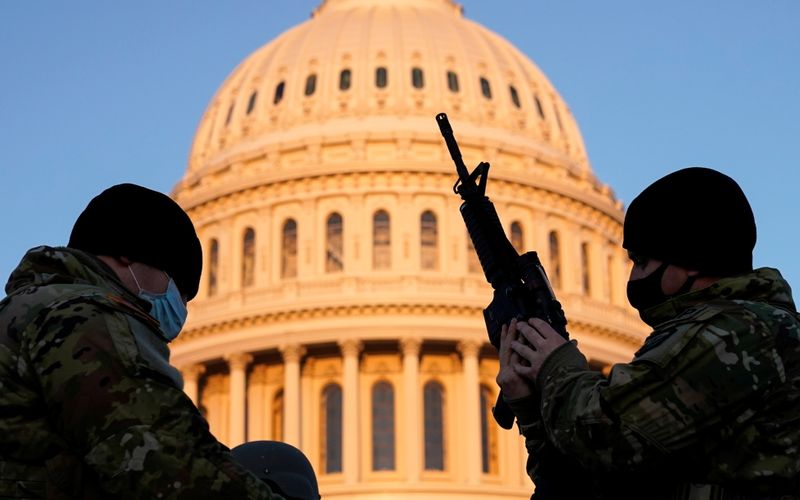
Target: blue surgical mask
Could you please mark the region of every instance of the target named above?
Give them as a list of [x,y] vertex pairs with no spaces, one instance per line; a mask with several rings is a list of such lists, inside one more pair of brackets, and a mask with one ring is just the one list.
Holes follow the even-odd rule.
[[180,332],[187,317],[188,312],[181,295],[173,279],[168,276],[169,280],[167,290],[163,293],[159,294],[143,290],[139,284],[132,270],[129,265],[129,269],[139,290],[138,296],[143,299],[151,303],[152,307],[149,314],[158,321],[162,332],[169,342],[174,340]]

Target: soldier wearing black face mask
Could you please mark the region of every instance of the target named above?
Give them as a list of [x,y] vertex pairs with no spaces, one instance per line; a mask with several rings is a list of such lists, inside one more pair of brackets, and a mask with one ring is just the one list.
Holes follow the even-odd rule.
[[[800,499],[800,320],[788,285],[775,268],[752,268],[752,253],[757,236],[752,210],[742,190],[733,179],[709,168],[689,168],[672,173],[649,186],[631,204],[625,218],[623,247],[627,249],[633,263],[627,291],[629,300],[653,331],[630,363],[614,365],[608,377],[592,372],[575,344],[564,341],[541,319],[512,324],[504,331],[499,355],[505,384],[517,383],[509,372],[530,383],[534,393],[530,398],[511,401],[530,452],[540,448],[543,432],[555,446],[593,472],[597,498],[702,499],[721,498],[750,499]],[[535,476],[536,455],[531,453],[528,470]],[[524,335],[531,347],[518,341],[517,336]]]

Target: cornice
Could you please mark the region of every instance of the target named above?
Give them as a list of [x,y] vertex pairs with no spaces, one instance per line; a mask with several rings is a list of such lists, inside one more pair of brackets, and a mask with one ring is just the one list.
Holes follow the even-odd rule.
[[[295,324],[304,320],[343,317],[351,318],[400,315],[417,317],[426,316],[472,317],[482,325],[482,308],[478,307],[444,305],[379,304],[375,305],[358,305],[323,307],[290,310],[273,313],[258,314],[217,322],[213,322],[184,331],[176,340],[176,344],[190,344],[194,341],[209,337],[220,335],[243,328],[268,324],[291,323]],[[643,339],[643,332],[622,330],[596,324],[581,318],[570,318],[569,327],[571,332],[615,341],[635,348],[639,346]],[[362,340],[353,338],[339,343],[343,353],[352,353],[356,356],[363,346]],[[424,340],[418,333],[410,332],[408,337],[401,337],[402,350],[413,348],[416,343]],[[455,333],[452,340],[466,342],[464,346],[476,344],[477,348],[488,343],[488,340],[478,342],[471,339],[463,340]],[[277,346],[280,350],[287,349],[291,354],[298,345]]]
[[[206,199],[200,198],[179,200],[199,227],[233,216],[242,210],[270,206],[275,204],[329,196],[333,194],[344,196],[371,194],[384,191],[392,194],[425,192],[458,201],[451,191],[453,175],[442,172],[401,170],[389,168],[385,170],[375,170],[359,172],[337,172],[300,177],[263,184],[244,185],[239,189],[231,191],[221,191]],[[570,217],[590,227],[602,227],[613,233],[621,233],[621,226],[624,215],[621,209],[612,203],[610,199],[595,191],[585,191],[558,185],[563,181],[544,175],[535,178],[537,183],[533,184],[508,175],[499,175],[492,178],[490,198],[497,203],[503,202]]]
[[177,345],[210,335],[220,334],[238,329],[263,325],[325,318],[371,316],[399,315],[420,316],[473,316],[482,318],[482,308],[478,307],[445,305],[403,304],[365,304],[363,305],[350,305],[313,307],[255,314],[219,321],[214,321],[184,330],[173,343]]

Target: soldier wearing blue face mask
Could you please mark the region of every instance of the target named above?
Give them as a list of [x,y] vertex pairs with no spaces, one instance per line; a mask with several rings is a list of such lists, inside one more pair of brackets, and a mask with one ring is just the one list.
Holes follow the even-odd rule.
[[168,343],[178,336],[187,316],[186,304],[197,294],[202,264],[202,249],[189,216],[168,196],[130,183],[111,187],[95,197],[77,219],[66,247],[36,247],[26,254],[6,285],[7,297],[0,302],[0,466],[0,498],[282,498],[234,460],[227,449],[210,434],[206,421],[183,391],[180,373],[170,365]]

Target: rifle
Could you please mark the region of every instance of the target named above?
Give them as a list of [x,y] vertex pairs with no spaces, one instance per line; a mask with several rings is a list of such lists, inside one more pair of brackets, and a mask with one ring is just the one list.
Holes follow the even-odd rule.
[[[567,340],[566,320],[562,307],[556,298],[537,253],[533,251],[519,255],[506,236],[494,205],[485,194],[490,164],[482,161],[471,174],[464,163],[446,113],[438,113],[436,120],[456,168],[459,177],[452,188],[463,200],[460,210],[487,281],[491,284],[494,291],[492,301],[483,313],[490,343],[499,351],[502,325],[508,325],[513,318],[523,321],[536,317],[545,320],[562,336]],[[495,419],[502,428],[509,429],[513,426],[514,414],[505,402],[501,391],[492,412]]]

